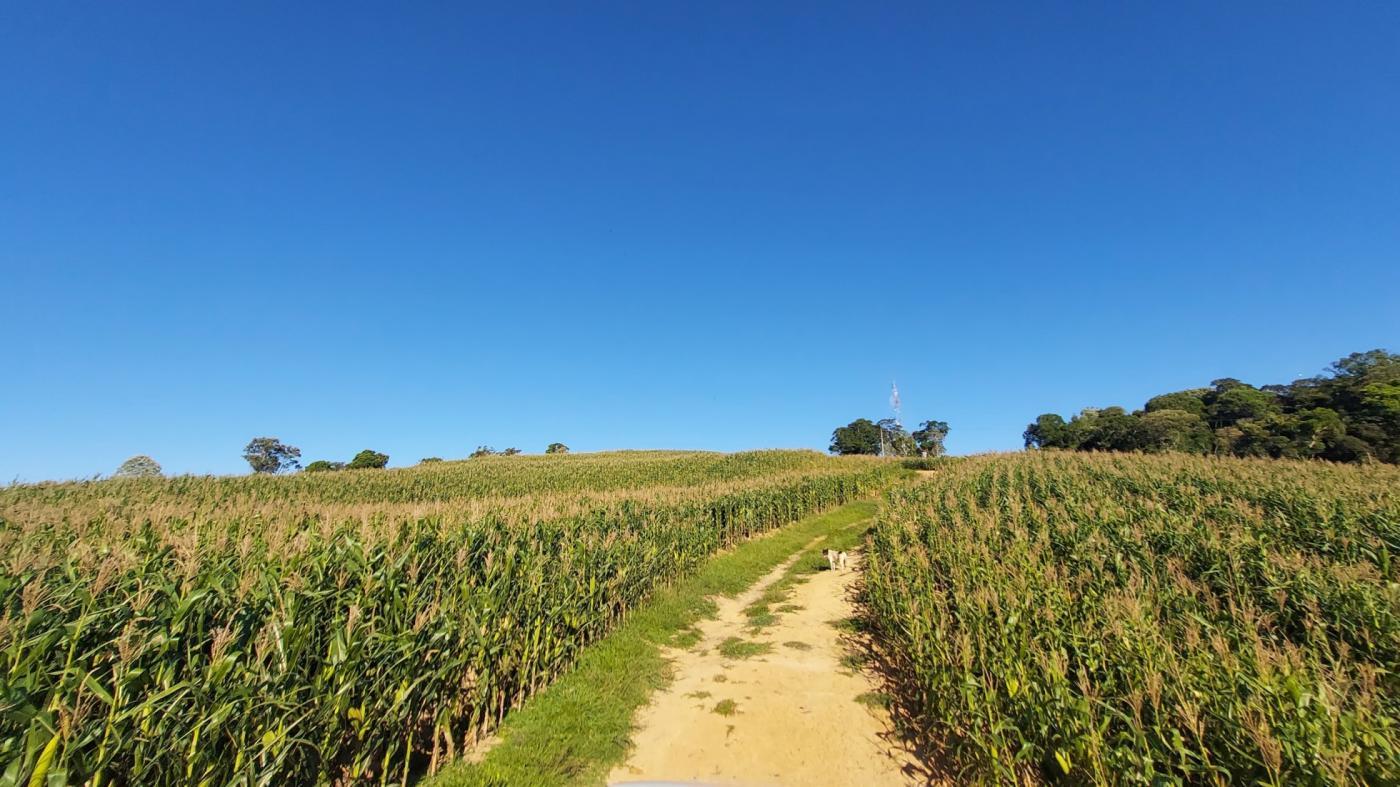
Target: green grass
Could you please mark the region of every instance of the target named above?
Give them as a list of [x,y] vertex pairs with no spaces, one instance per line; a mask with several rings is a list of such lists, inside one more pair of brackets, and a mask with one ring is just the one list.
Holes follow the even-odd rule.
[[858,616],[829,621],[829,625],[841,633],[851,635],[868,633],[869,626],[865,620]]
[[[744,611],[749,623],[749,633],[758,633],[777,622],[778,614],[774,607],[786,601],[794,584],[792,567],[782,577],[771,585],[754,601]],[[802,563],[804,558],[799,558],[794,567]]]
[[808,547],[777,581],[773,583],[754,601],[744,611],[749,623],[748,633],[757,634],[776,623],[781,614],[801,610],[802,606],[787,603],[794,587],[808,580],[812,575],[824,570],[829,570],[828,564],[822,554],[822,549],[834,549],[840,551],[849,551],[856,546],[867,529],[859,526],[862,520],[855,520],[827,533],[821,541]]
[[867,692],[857,696],[856,702],[870,707],[889,708],[892,702],[891,696],[883,692]]
[[772,649],[770,644],[744,640],[738,637],[729,637],[719,647],[719,653],[725,658],[733,660],[742,660],[769,653]]
[[[660,648],[715,610],[710,595],[735,596],[817,537],[855,542],[875,510],[875,502],[857,502],[811,517],[710,559],[692,576],[658,592],[634,612],[615,631],[582,653],[574,669],[507,716],[498,735],[502,741],[477,764],[458,761],[425,782],[433,787],[464,787],[470,785],[553,785],[602,783],[611,767],[625,759],[634,714],[670,677]],[[801,563],[826,544],[818,543],[815,552],[805,551]]]
[[749,629],[750,633],[757,633],[770,626],[777,621],[778,617],[766,604],[759,607],[752,607],[744,612],[748,618],[750,627]]
[[690,627],[675,633],[670,639],[670,645],[677,648],[689,650],[700,642],[702,635],[699,629],[694,627]]
[[738,713],[738,706],[732,699],[727,699],[721,701],[714,706],[713,712],[719,715],[726,716],[732,716]]

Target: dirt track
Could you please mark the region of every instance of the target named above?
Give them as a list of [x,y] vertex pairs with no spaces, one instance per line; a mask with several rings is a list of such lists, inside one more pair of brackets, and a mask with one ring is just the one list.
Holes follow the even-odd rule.
[[[801,608],[787,611],[762,633],[752,634],[744,609],[793,564],[791,558],[737,599],[718,599],[718,617],[700,624],[702,638],[693,648],[668,652],[674,660],[675,681],[638,714],[632,755],[609,775],[610,784],[654,780],[753,785],[893,785],[925,783],[922,772],[900,744],[887,714],[875,699],[876,683],[848,659],[850,648],[836,622],[848,620],[854,612],[849,592],[857,577],[856,554],[847,572],[822,570],[794,588],[786,603]],[[769,652],[745,658],[723,656],[721,645],[734,637],[768,646]]]

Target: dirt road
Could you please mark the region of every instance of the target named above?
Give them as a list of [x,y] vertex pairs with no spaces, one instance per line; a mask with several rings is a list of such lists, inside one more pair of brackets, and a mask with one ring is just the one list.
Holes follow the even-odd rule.
[[701,624],[699,641],[689,649],[672,651],[676,680],[638,714],[631,757],[609,775],[611,784],[650,780],[752,785],[896,785],[925,783],[915,760],[903,749],[882,706],[875,681],[861,670],[840,624],[852,616],[851,586],[856,581],[859,556],[855,554],[847,571],[820,570],[793,587],[789,597],[772,605],[778,619],[756,634],[746,608],[783,577],[793,560],[781,565],[737,599],[718,599],[718,616]]

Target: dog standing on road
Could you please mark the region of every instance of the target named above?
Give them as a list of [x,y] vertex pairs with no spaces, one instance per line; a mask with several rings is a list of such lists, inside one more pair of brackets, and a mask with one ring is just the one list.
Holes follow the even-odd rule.
[[829,570],[846,570],[848,557],[847,552],[830,549],[824,549],[822,554],[826,557],[829,566]]

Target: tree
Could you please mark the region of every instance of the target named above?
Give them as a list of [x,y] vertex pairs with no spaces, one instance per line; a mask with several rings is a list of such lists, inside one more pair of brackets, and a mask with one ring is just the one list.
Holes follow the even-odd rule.
[[443,461],[440,457],[426,457],[420,460],[420,464],[439,463]]
[[1279,411],[1278,397],[1268,392],[1259,390],[1251,386],[1240,384],[1228,388],[1214,396],[1207,406],[1207,414],[1210,421],[1217,428],[1234,424],[1247,419],[1258,419]]
[[355,455],[347,466],[348,469],[380,469],[385,467],[389,460],[389,456],[369,449],[364,449]]
[[1328,369],[1335,379],[1364,379],[1368,380],[1380,379],[1386,381],[1400,381],[1400,355],[1390,353],[1381,349],[1375,349],[1366,352],[1354,353],[1333,363]]
[[479,458],[494,455],[496,452],[491,446],[478,446],[469,456],[469,458]]
[[947,422],[939,421],[925,421],[911,434],[921,455],[936,457],[945,453],[944,441],[949,431],[949,426]]
[[1143,410],[1128,415],[1120,408],[1087,408],[1066,423],[1056,414],[1043,414],[1022,433],[1027,447],[1051,447],[1085,450],[1183,451],[1227,455],[1284,458],[1319,458],[1335,461],[1377,461],[1400,464],[1400,356],[1380,349],[1352,354],[1335,362],[1322,375],[1257,388],[1232,377],[1213,380],[1211,386],[1168,393],[1149,398]]
[[1099,412],[1099,408],[1083,408],[1081,412],[1073,416],[1065,426],[1063,438],[1064,447],[1076,450],[1091,450],[1086,447],[1093,435]]
[[345,463],[325,460],[317,460],[310,463],[304,467],[304,472],[310,473],[340,470],[345,468]]
[[514,456],[522,453],[521,449],[514,447],[509,447],[501,452],[501,456]]
[[564,454],[569,453],[570,450],[568,446],[559,442],[555,442],[548,445],[545,451],[546,454]]
[[1266,419],[1247,419],[1236,422],[1235,427],[1243,435],[1235,441],[1235,455],[1245,457],[1258,457],[1289,458],[1291,442],[1286,434],[1282,434],[1278,416],[1271,416]]
[[1346,426],[1337,412],[1327,408],[1316,408],[1285,415],[1275,416],[1270,420],[1269,427],[1280,433],[1292,443],[1285,449],[1284,455],[1296,458],[1311,458],[1325,455],[1330,447],[1337,444],[1346,434]]
[[255,473],[275,473],[299,468],[300,449],[283,443],[274,437],[258,437],[251,440],[245,448],[243,458],[248,462]]
[[868,419],[861,418],[833,431],[829,451],[839,455],[876,455],[880,452],[881,440],[880,427]]
[[1328,447],[1321,457],[1330,461],[1359,463],[1370,461],[1375,458],[1372,447],[1368,443],[1349,435],[1344,435]]
[[1048,448],[1071,448],[1076,447],[1068,444],[1069,435],[1066,423],[1059,414],[1047,413],[1037,417],[1036,421],[1028,425],[1023,434],[1024,447],[1037,449]]
[[162,477],[162,468],[155,460],[148,456],[142,455],[136,455],[124,461],[113,474],[113,478],[145,478]]
[[881,447],[886,455],[899,456],[913,456],[917,450],[917,446],[912,436],[893,418],[879,420],[876,424],[881,433]]
[[1400,419],[1400,383],[1375,383],[1360,387],[1361,397],[1366,406],[1375,410],[1377,414],[1390,419]]
[[[1090,412],[1086,410],[1083,419],[1078,428],[1085,430],[1078,446],[1086,450],[1115,451],[1129,451],[1137,449],[1137,419],[1126,412],[1122,407],[1113,406]],[[1075,428],[1073,421],[1070,427]]]
[[1144,409],[1148,413],[1164,410],[1174,410],[1187,412],[1203,417],[1206,411],[1205,396],[1211,389],[1191,389],[1155,396],[1148,400]]
[[1211,448],[1213,435],[1204,420],[1196,413],[1178,409],[1157,409],[1137,416],[1135,444],[1138,449],[1147,452],[1174,451],[1184,451],[1196,453],[1205,453]]
[[1213,430],[1213,452],[1218,455],[1235,455],[1238,451],[1240,445],[1244,438],[1244,432],[1236,427],[1223,427]]

